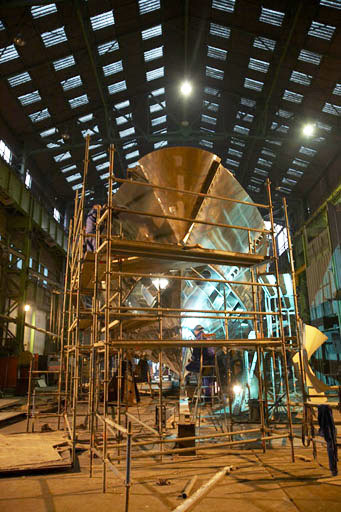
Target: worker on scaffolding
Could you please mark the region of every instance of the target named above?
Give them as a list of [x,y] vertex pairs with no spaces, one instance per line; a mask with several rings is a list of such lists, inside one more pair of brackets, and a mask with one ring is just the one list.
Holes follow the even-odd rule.
[[86,235],[93,235],[91,236],[85,236],[84,252],[94,252],[96,249],[96,237],[95,239],[96,231],[96,225],[97,219],[101,212],[102,206],[98,204],[94,204],[90,210],[87,215],[85,225],[85,231]]
[[[214,383],[212,378],[215,374],[214,368],[215,366],[215,349],[212,347],[202,347],[204,348],[194,347],[191,360],[186,367],[186,370],[192,373],[202,374],[202,382],[205,398],[208,402],[212,395],[212,388]],[[204,340],[211,338],[216,335],[209,333],[205,333],[203,325],[196,325],[192,331],[197,341]]]

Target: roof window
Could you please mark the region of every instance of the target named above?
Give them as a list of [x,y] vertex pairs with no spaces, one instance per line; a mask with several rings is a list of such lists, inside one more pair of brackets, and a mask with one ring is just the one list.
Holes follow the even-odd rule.
[[165,94],[165,88],[163,87],[152,91],[151,90],[151,94],[154,98],[155,97]]
[[250,130],[250,129],[239,125],[235,125],[233,128],[233,131],[240,134],[244,135],[248,135]]
[[261,14],[259,20],[261,22],[262,22],[276,26],[281,26],[285,15],[284,13],[277,11],[261,7]]
[[151,105],[150,104],[149,110],[150,108],[150,113],[154,113],[159,111],[165,109],[166,105],[166,103],[167,102],[163,101],[162,102]]
[[73,77],[72,77],[62,81],[61,84],[64,91],[66,91],[72,89],[73,89],[82,85],[82,81],[80,75],[77,76]]
[[74,55],[70,55],[66,57],[64,57],[55,61],[53,61],[53,64],[55,71],[58,71],[72,66],[75,65],[75,60],[73,56]]
[[154,126],[156,126],[165,123],[167,119],[167,117],[168,116],[164,115],[153,119],[151,119],[151,125]]
[[226,61],[227,53],[227,51],[219,48],[208,45],[207,48],[208,48],[207,52],[207,56],[218,60]]
[[41,97],[38,90],[18,97],[18,99],[22,106],[26,106],[41,100]]
[[57,8],[55,3],[50,3],[52,4],[48,4],[40,6],[32,6],[31,9],[31,13],[33,18],[40,18],[56,12],[57,12]]
[[244,81],[244,87],[250,89],[257,91],[262,91],[264,84],[263,82],[251,79],[246,77]]
[[210,87],[205,87],[204,89],[204,93],[215,96],[218,96],[219,95],[219,91],[217,89]]
[[199,144],[207,148],[212,149],[213,147],[213,143],[212,141],[208,141],[203,139],[199,141]]
[[117,94],[115,93],[121,92],[127,89],[126,81],[125,80],[112,84],[108,86],[108,90],[109,94]]
[[67,152],[63,153],[53,156],[54,159],[56,163],[63,161],[67,159],[71,158],[71,154],[68,150]]
[[311,148],[305,147],[306,146],[301,146],[299,150],[299,153],[303,154],[307,156],[314,157],[317,152],[317,151]]
[[225,161],[227,166],[230,166],[238,168],[240,164],[240,162],[233,159],[227,158],[226,157],[226,161]]
[[141,15],[160,9],[160,0],[138,0],[139,12],[140,16]]
[[120,139],[121,138],[123,138],[133,134],[135,134],[135,130],[134,127],[130,127],[132,128],[129,128],[119,132]]
[[335,31],[336,27],[313,21],[308,32],[308,35],[318,38],[330,41]]
[[28,72],[25,72],[18,74],[11,77],[7,79],[11,87],[15,87],[25,83],[31,81],[31,78]]
[[302,102],[304,96],[303,95],[292,91],[286,90],[285,89],[283,96],[281,97],[285,100],[298,104]]
[[336,95],[341,95],[341,83],[337,83],[333,91],[333,94]]
[[341,1],[339,0],[320,0],[320,5],[323,6],[331,8],[334,8],[340,10],[341,8]]
[[95,31],[102,29],[106,27],[114,25],[115,21],[114,18],[113,10],[110,10],[94,16],[90,17],[91,27],[92,25],[92,30]]
[[205,114],[202,114],[201,119],[202,122],[205,122],[212,125],[216,125],[217,120],[216,119],[216,118],[210,116]]
[[253,47],[263,50],[268,51],[274,51],[276,45],[276,41],[265,37],[260,36],[256,36],[253,43]]
[[145,62],[147,62],[155,60],[159,58],[163,57],[163,46],[159,46],[161,47],[154,48],[150,50],[144,52],[144,58]]
[[212,8],[226,12],[234,12],[235,2],[235,0],[212,0]]
[[19,57],[19,55],[14,45],[13,44],[6,47],[0,49],[0,64],[13,60]]
[[127,160],[133,158],[135,158],[139,156],[139,151],[137,150],[134,151],[126,154],[125,157]]
[[203,100],[203,107],[212,112],[218,112],[219,108],[219,105],[215,103],[211,102],[207,100]]
[[109,76],[113,74],[115,74],[122,71],[123,69],[122,60],[119,60],[119,61],[111,63],[107,65],[102,67],[104,75],[105,76]]
[[220,80],[223,80],[224,76],[224,71],[208,66],[206,66],[206,76],[208,76],[208,77]]
[[300,72],[296,71],[292,71],[290,78],[290,82],[291,81],[298,83],[302,85],[306,85],[307,86],[311,85],[312,76],[305,73]]
[[164,76],[164,67],[162,67],[149,71],[146,72],[146,79],[147,81],[151,81],[162,77]]
[[66,181],[68,182],[72,182],[82,178],[80,173],[75,173],[77,174],[74,174],[70,176],[66,177]]
[[225,39],[229,39],[231,32],[230,28],[214,23],[211,22],[210,25],[210,34],[216,37],[220,37]]
[[121,125],[127,122],[131,121],[132,117],[132,114],[130,113],[127,114],[123,116],[120,116],[116,118],[116,123],[117,125]]
[[268,71],[270,63],[260,60],[254,58],[250,58],[250,60],[248,66],[251,69],[265,73]]
[[129,100],[125,100],[121,102],[114,105],[115,109],[118,110],[119,110],[130,107],[130,102]]
[[306,50],[302,49],[300,52],[298,59],[299,60],[316,65],[319,65],[321,61],[322,57],[320,54]]
[[341,106],[336,105],[329,103],[326,102],[322,109],[323,112],[337,116],[341,115]]
[[93,113],[88,113],[90,114],[87,114],[79,118],[78,119],[79,122],[84,123],[85,123],[93,119]]
[[143,40],[147,40],[152,38],[157,37],[162,35],[162,28],[161,24],[159,24],[148,29],[141,31],[142,38]]
[[42,110],[31,114],[29,114],[29,117],[33,123],[39,122],[50,117],[52,117],[51,116],[47,108],[46,108]]
[[41,36],[42,39],[44,44],[47,48],[61,43],[67,41],[67,38],[65,32],[64,27],[60,27],[51,31],[42,33]]
[[101,56],[105,54],[110,53],[119,49],[119,45],[117,41],[118,40],[112,40],[105,43],[98,45],[97,48],[98,54]]
[[85,94],[78,97],[70,99],[68,101],[72,109],[77,108],[88,103],[89,103],[88,96]]

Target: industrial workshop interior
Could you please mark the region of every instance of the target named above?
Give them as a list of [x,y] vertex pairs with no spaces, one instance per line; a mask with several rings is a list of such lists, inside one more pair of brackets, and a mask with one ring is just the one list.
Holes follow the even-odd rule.
[[10,0],[0,1],[0,512],[190,512],[341,512],[341,475],[337,467],[341,438],[341,0]]

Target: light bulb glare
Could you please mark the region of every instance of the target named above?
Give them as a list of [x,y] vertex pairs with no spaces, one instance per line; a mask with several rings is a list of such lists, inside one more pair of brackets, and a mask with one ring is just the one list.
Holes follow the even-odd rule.
[[303,128],[303,134],[308,137],[310,137],[314,134],[315,130],[315,126],[314,125],[309,123],[310,124],[306,124]]
[[180,87],[180,91],[182,95],[187,97],[188,96],[192,93],[192,88],[193,90],[191,83],[186,80],[187,81],[182,82],[181,86]]
[[30,311],[31,308],[29,304],[25,304],[24,309],[25,313],[26,312]]
[[238,395],[239,394],[242,392],[242,387],[239,385],[235,385],[234,384],[233,389],[234,394]]

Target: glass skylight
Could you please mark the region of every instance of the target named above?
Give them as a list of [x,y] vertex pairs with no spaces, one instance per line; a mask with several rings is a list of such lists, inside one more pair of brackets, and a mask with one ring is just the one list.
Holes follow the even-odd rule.
[[123,150],[131,149],[132,148],[137,146],[137,142],[136,140],[134,141],[130,141],[123,144],[122,145]]
[[313,21],[308,32],[308,35],[318,38],[326,40],[331,40],[335,31],[336,27]]
[[154,145],[154,149],[159,149],[163,147],[168,145],[168,141],[166,140],[160,140],[162,141],[155,142]]
[[251,57],[248,66],[251,69],[265,73],[268,71],[270,63],[260,60],[252,58]]
[[330,132],[332,129],[333,128],[329,125],[320,121],[317,121],[316,125],[319,130],[324,130],[328,132]]
[[81,189],[83,185],[81,184],[83,183],[78,183],[80,184],[77,184],[73,186],[72,187],[73,190],[76,190]]
[[153,119],[151,119],[151,125],[154,126],[156,126],[165,123],[167,119],[167,117],[168,116],[164,115]]
[[337,116],[340,116],[341,114],[341,106],[336,105],[326,102],[322,109],[323,112]]
[[212,141],[208,141],[203,139],[199,141],[199,144],[207,148],[212,149],[213,147],[213,143]]
[[78,97],[70,99],[68,101],[72,109],[77,108],[88,103],[89,103],[88,96],[85,94]]
[[282,179],[282,183],[285,185],[293,187],[294,186],[297,184],[297,181],[293,179],[288,178],[284,176]]
[[161,24],[142,31],[141,30],[142,39],[145,40],[160,36],[162,35],[162,28]]
[[41,97],[38,90],[18,97],[18,99],[22,106],[26,106],[41,100]]
[[261,7],[261,14],[259,20],[261,22],[267,23],[276,26],[281,26],[285,15],[284,13],[277,11]]
[[85,115],[78,118],[78,120],[79,122],[84,123],[88,122],[93,119],[93,113],[90,113]]
[[263,87],[264,83],[256,80],[251,79],[246,77],[244,81],[244,87],[250,89],[257,91],[261,91]]
[[72,77],[62,81],[61,84],[64,91],[66,91],[72,89],[73,89],[82,85],[82,81],[80,75],[77,76],[73,77]]
[[250,108],[254,108],[256,105],[256,101],[248,98],[244,98],[242,97],[240,102],[241,104]]
[[235,0],[212,0],[212,8],[226,12],[234,12],[235,2]]
[[160,9],[160,0],[138,0],[139,12],[140,16],[141,15]]
[[53,64],[55,71],[58,71],[72,66],[75,65],[75,60],[73,56],[74,55],[70,55],[66,57],[64,57],[55,61],[53,61]]
[[207,56],[215,59],[225,61],[227,56],[227,51],[213,46],[208,45],[207,48],[208,48],[207,52]]
[[147,81],[151,81],[162,77],[164,76],[164,67],[162,67],[149,71],[146,72],[146,79]]
[[336,95],[341,95],[341,83],[337,83],[333,91],[333,94]]
[[224,76],[224,71],[223,71],[219,69],[208,66],[206,66],[206,76],[208,76],[208,77],[220,80],[223,80]]
[[245,147],[246,145],[245,141],[240,139],[236,137],[231,137],[231,144],[235,145],[239,147]]
[[110,10],[94,16],[90,17],[91,27],[92,25],[92,30],[95,31],[102,29],[106,27],[114,25],[115,21],[114,18],[113,10]]
[[310,63],[315,65],[319,65],[321,61],[322,57],[320,54],[306,50],[301,50],[299,56],[298,55],[298,60],[299,60]]
[[68,151],[64,153],[62,153],[58,155],[53,156],[54,159],[56,163],[63,161],[67,159],[71,158],[71,153]]
[[302,84],[307,86],[311,85],[312,76],[305,73],[300,72],[296,71],[292,71],[291,78],[290,76],[290,81],[291,81]]
[[225,160],[227,166],[232,166],[238,168],[240,164],[240,162],[230,158],[226,158],[226,162]]
[[210,111],[215,112],[217,112],[219,109],[219,105],[215,103],[211,102],[207,100],[203,100],[203,107]]
[[231,33],[231,29],[222,25],[210,22],[210,34],[216,37],[220,37],[225,39],[229,39]]
[[139,151],[137,150],[134,151],[126,154],[125,157],[127,160],[130,159],[135,158],[139,156]]
[[119,110],[130,107],[130,102],[129,100],[125,100],[123,101],[118,103],[114,105],[115,109],[118,110]]
[[3,48],[0,48],[0,64],[13,60],[19,57],[19,55],[14,45],[13,44]]
[[228,150],[228,154],[230,154],[230,155],[238,158],[242,158],[243,154],[242,152],[233,148],[229,148]]
[[236,124],[233,128],[233,131],[240,134],[244,135],[248,135],[250,130],[250,129],[243,126],[237,125]]
[[66,181],[68,182],[72,182],[82,178],[81,174],[80,173],[76,173],[76,174],[66,177]]
[[57,133],[58,130],[54,127],[49,129],[48,129],[42,132],[40,132],[40,135],[42,138],[51,136]]
[[29,117],[33,123],[35,123],[51,117],[51,116],[47,108],[46,108],[42,110],[31,114],[29,114]]
[[217,119],[208,115],[204,114],[202,114],[201,117],[201,121],[212,125],[216,125]]
[[303,95],[300,94],[292,91],[286,90],[285,89],[283,96],[281,97],[285,100],[295,103],[301,103],[303,99]]
[[127,129],[126,129],[122,131],[119,131],[119,136],[122,138],[126,137],[130,135],[135,134],[135,130],[134,127],[132,127]]
[[304,174],[303,171],[298,170],[291,168],[290,167],[287,171],[287,175],[292,176],[297,178],[301,178],[303,175]]
[[105,76],[109,76],[116,73],[121,72],[123,69],[122,60],[119,60],[119,61],[111,63],[107,65],[102,67],[104,75]]
[[17,86],[25,83],[31,81],[31,78],[28,72],[24,72],[19,74],[18,74],[11,77],[7,79],[11,87],[15,87]]
[[166,102],[164,101],[161,102],[156,104],[150,105],[149,110],[150,108],[150,113],[154,113],[159,111],[165,109],[166,105]]
[[31,13],[33,18],[39,18],[57,12],[57,8],[55,3],[50,3],[52,4],[48,4],[40,6],[32,6],[31,9]]
[[117,94],[115,93],[121,92],[127,89],[126,81],[125,80],[112,84],[108,86],[108,90],[109,94]]
[[151,92],[152,96],[156,97],[161,95],[165,94],[165,88],[163,87],[152,91]]
[[292,117],[294,114],[291,112],[287,111],[283,109],[279,109],[276,113],[276,115],[282,118],[288,119]]
[[267,51],[274,51],[276,45],[276,41],[273,40],[265,37],[260,36],[256,36],[253,43],[253,47],[261,49]]
[[263,155],[267,157],[274,158],[276,157],[276,154],[271,150],[267,148],[262,148],[261,153]]
[[299,150],[299,153],[304,154],[304,155],[314,157],[317,152],[317,151],[311,148],[305,147],[306,146],[301,146]]
[[111,40],[111,41],[101,44],[97,46],[98,53],[100,56],[117,50],[119,49],[119,45],[117,41],[118,40]]
[[272,166],[273,162],[270,160],[265,159],[260,157],[261,158],[258,158],[257,162],[258,164],[264,166],[262,167],[270,168]]
[[5,30],[5,28],[3,23],[0,19],[0,31]]
[[240,111],[238,111],[236,117],[236,118],[245,122],[249,122],[250,123],[253,121],[254,117],[252,114]]
[[266,177],[268,176],[268,171],[263,169],[257,168],[255,168],[254,173],[258,175],[260,175]]
[[91,156],[93,157],[91,157],[93,161],[96,161],[107,157],[107,153],[104,151],[99,153],[98,153],[94,155]]
[[97,171],[100,171],[109,167],[109,162],[104,162],[102,163],[97,165],[96,168]]
[[45,47],[49,47],[54,46],[63,42],[67,41],[67,38],[65,32],[64,27],[60,27],[48,32],[41,33],[41,37],[45,46]]
[[300,167],[304,168],[308,167],[309,163],[308,161],[303,160],[299,158],[295,158],[292,163],[298,167]]
[[62,173],[66,173],[72,171],[78,167],[74,164],[72,164],[70,165],[64,166],[60,169]]
[[340,10],[341,8],[341,1],[339,0],[320,0],[320,5],[323,6],[324,6],[337,9]]
[[150,50],[144,52],[144,58],[145,62],[147,62],[163,57],[163,46],[159,46],[161,47],[154,48]]
[[212,134],[216,132],[214,131],[216,130],[208,128],[205,126],[200,126],[200,130],[201,132],[212,133]]
[[217,89],[210,87],[205,87],[204,89],[204,93],[214,96],[218,96],[219,95],[219,91]]
[[116,118],[116,123],[117,125],[121,125],[131,120],[133,114],[129,113],[124,116],[120,116]]

